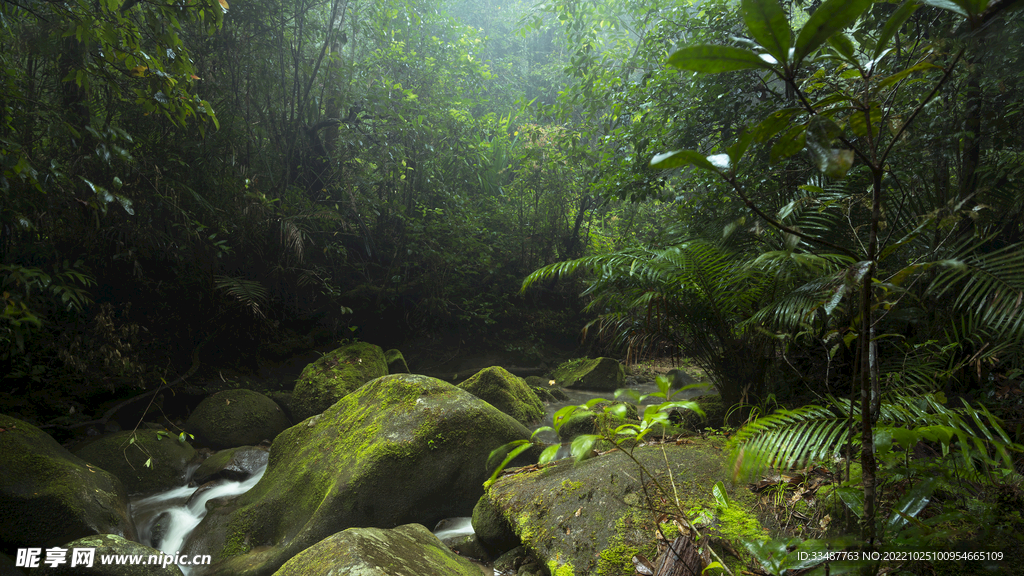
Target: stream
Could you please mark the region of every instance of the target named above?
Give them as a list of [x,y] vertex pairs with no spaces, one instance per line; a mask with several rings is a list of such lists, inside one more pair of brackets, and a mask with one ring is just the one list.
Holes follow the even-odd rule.
[[[180,554],[188,536],[204,517],[210,500],[243,494],[257,484],[264,474],[266,467],[261,468],[251,477],[243,481],[217,481],[194,487],[187,486],[197,465],[187,471],[185,486],[146,496],[132,498],[131,504],[132,515],[139,532],[139,541],[169,555]],[[582,404],[594,398],[612,398],[613,394],[601,392],[565,389],[569,400],[545,404],[545,417],[531,427],[550,426],[555,412],[567,405]],[[442,540],[472,533],[471,518],[465,517],[442,520],[434,529],[434,533]],[[658,390],[654,382],[631,386],[641,394],[648,394]],[[702,390],[689,390],[677,395],[676,399],[692,398],[701,394]],[[549,442],[557,442],[557,437],[550,432],[539,439]],[[565,442],[557,457],[567,457],[569,444]],[[179,565],[184,575],[189,576],[192,566]]]

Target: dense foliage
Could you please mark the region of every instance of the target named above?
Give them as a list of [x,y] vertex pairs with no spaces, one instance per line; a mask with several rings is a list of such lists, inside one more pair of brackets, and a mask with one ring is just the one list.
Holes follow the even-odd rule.
[[532,362],[587,322],[577,311],[588,305],[587,337],[597,346],[631,360],[655,354],[689,357],[705,369],[740,423],[778,400],[813,404],[762,419],[738,434],[751,463],[791,464],[838,456],[860,461],[862,538],[870,544],[884,535],[875,523],[877,475],[896,470],[918,502],[939,488],[898,455],[922,440],[959,459],[970,481],[1013,482],[1024,412],[1024,116],[1024,27],[1010,0],[815,1],[551,0],[547,2],[450,0],[61,1],[0,3],[0,363],[5,401],[47,420],[75,409],[74,401],[158,386],[199,361],[246,369],[345,335],[392,343],[419,336],[516,352]]

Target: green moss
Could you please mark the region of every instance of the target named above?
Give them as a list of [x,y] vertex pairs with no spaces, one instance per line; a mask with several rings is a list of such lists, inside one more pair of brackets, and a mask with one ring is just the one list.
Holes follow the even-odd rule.
[[569,563],[558,565],[554,560],[550,560],[547,565],[552,576],[574,576],[573,564]]
[[503,368],[495,366],[483,369],[459,385],[463,389],[482,399],[521,422],[526,423],[540,419],[544,414],[544,406],[533,390],[526,384],[524,380],[510,373]]
[[600,552],[596,570],[597,576],[616,576],[624,574],[632,574],[635,570],[631,559],[639,553],[651,559],[656,556],[657,548],[652,536],[653,528],[653,521],[649,518],[650,514],[637,509],[629,508],[626,514],[615,521],[615,532],[609,542],[608,546]]
[[565,493],[570,494],[584,487],[584,484],[581,482],[576,482],[571,480],[567,478],[562,481],[561,486]]

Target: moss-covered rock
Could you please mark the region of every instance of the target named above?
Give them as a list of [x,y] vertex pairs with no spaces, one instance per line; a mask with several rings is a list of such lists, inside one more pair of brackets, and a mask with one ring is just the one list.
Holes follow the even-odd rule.
[[481,497],[473,510],[472,521],[473,529],[480,543],[491,556],[499,556],[515,548],[521,544],[518,538],[508,522],[486,495]]
[[257,392],[243,389],[236,389],[219,392],[203,400],[186,421],[185,430],[194,435],[194,442],[199,445],[206,446],[216,450],[258,444],[264,440],[272,440],[282,431],[289,427],[290,423],[283,411],[274,401]]
[[584,359],[567,362],[559,367],[554,374],[557,386],[570,387],[610,392],[625,386],[625,372],[621,364],[614,359],[601,357],[592,360]]
[[[544,561],[552,574],[568,573],[607,576],[633,576],[632,556],[640,553],[653,560],[656,556],[656,520],[660,513],[653,512],[637,479],[640,475],[635,464],[621,451],[615,451],[575,464],[569,460],[563,460],[534,472],[502,476],[489,488],[486,497],[498,508],[527,548]],[[686,445],[659,446],[637,448],[634,454],[668,491],[672,491],[665,459],[670,463],[676,490],[685,510],[704,510],[715,525],[723,525],[710,493],[715,482],[730,477],[721,440],[708,440]],[[711,537],[761,538],[765,536],[750,511],[755,499],[747,489],[728,486],[731,498],[730,529],[743,530],[742,534],[720,534],[712,532]],[[653,484],[648,484],[647,493],[656,493]],[[665,510],[664,502],[657,502],[658,510]]]
[[113,475],[85,461],[66,450],[48,435],[28,423],[0,414],[0,462],[4,470],[0,477],[0,541],[6,553],[20,547],[43,547],[61,545],[81,537],[105,533],[121,535],[133,540],[137,538],[136,528],[129,514],[127,495],[120,481]]
[[[54,567],[47,566],[41,562],[41,568],[32,571],[32,575],[49,576],[182,576],[182,571],[176,564],[163,565],[164,558],[169,558],[156,549],[126,539],[117,535],[101,534],[80,539],[65,545],[66,549],[79,548],[91,548],[95,550],[92,566],[71,566],[72,554],[68,552],[65,563]],[[137,556],[144,558],[144,563],[134,564],[106,564],[101,561],[101,557],[110,555]],[[159,564],[149,564],[150,557],[156,557]]]
[[276,572],[274,576],[309,576],[323,574],[331,574],[337,576],[481,576],[481,569],[450,551],[422,525],[410,524],[391,529],[363,528],[351,528],[328,537],[291,559]]
[[294,387],[292,410],[297,421],[323,412],[343,397],[369,381],[388,374],[388,365],[383,350],[378,346],[364,342],[358,342],[346,345],[326,354],[304,368]]
[[262,447],[243,446],[219,451],[207,458],[194,472],[193,479],[199,485],[215,480],[242,481],[251,477],[258,471],[267,465],[270,453]]
[[319,416],[315,416],[283,432],[275,441],[266,472],[256,486],[229,505],[213,506],[184,547],[188,553],[213,554],[215,565],[209,573],[242,576],[270,574],[290,558],[332,534],[354,526],[388,528],[412,522],[433,525],[443,518],[469,515],[483,491],[482,484],[489,474],[484,465],[490,452],[500,445],[530,436],[523,424],[461,389],[427,376],[403,374],[377,378],[345,397]]
[[396,349],[390,349],[384,352],[389,374],[409,373],[410,371],[402,353]]
[[543,404],[522,378],[513,375],[503,368],[495,366],[483,369],[459,385],[463,389],[480,398],[524,424],[540,419],[544,414],[544,408]]
[[163,430],[143,430],[118,432],[98,439],[76,450],[75,455],[90,463],[115,475],[129,493],[154,492],[184,485],[188,465],[196,458],[196,451],[189,443],[179,441],[178,437]]
[[706,427],[719,428],[723,426],[728,407],[723,402],[720,395],[716,394],[708,394],[691,399],[698,404],[705,413],[703,417],[695,412],[689,411],[682,411],[683,424],[695,430],[700,430]]

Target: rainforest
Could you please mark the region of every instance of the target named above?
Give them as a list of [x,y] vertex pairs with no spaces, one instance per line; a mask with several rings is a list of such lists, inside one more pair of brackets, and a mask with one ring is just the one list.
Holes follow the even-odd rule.
[[[475,574],[578,575],[1018,574],[1024,571],[1024,55],[1024,2],[1009,0],[1,0],[0,6],[0,529],[0,573],[35,574],[29,550],[84,545],[128,555],[134,547],[209,555],[211,566],[163,565],[169,574],[318,574],[375,561],[387,575]],[[245,488],[194,507],[195,523],[168,549],[163,502],[188,499],[205,482],[245,484]],[[78,478],[103,496],[84,504],[62,491],[58,477]],[[472,529],[452,537],[451,518],[471,518]],[[29,492],[58,494],[41,509]]]

